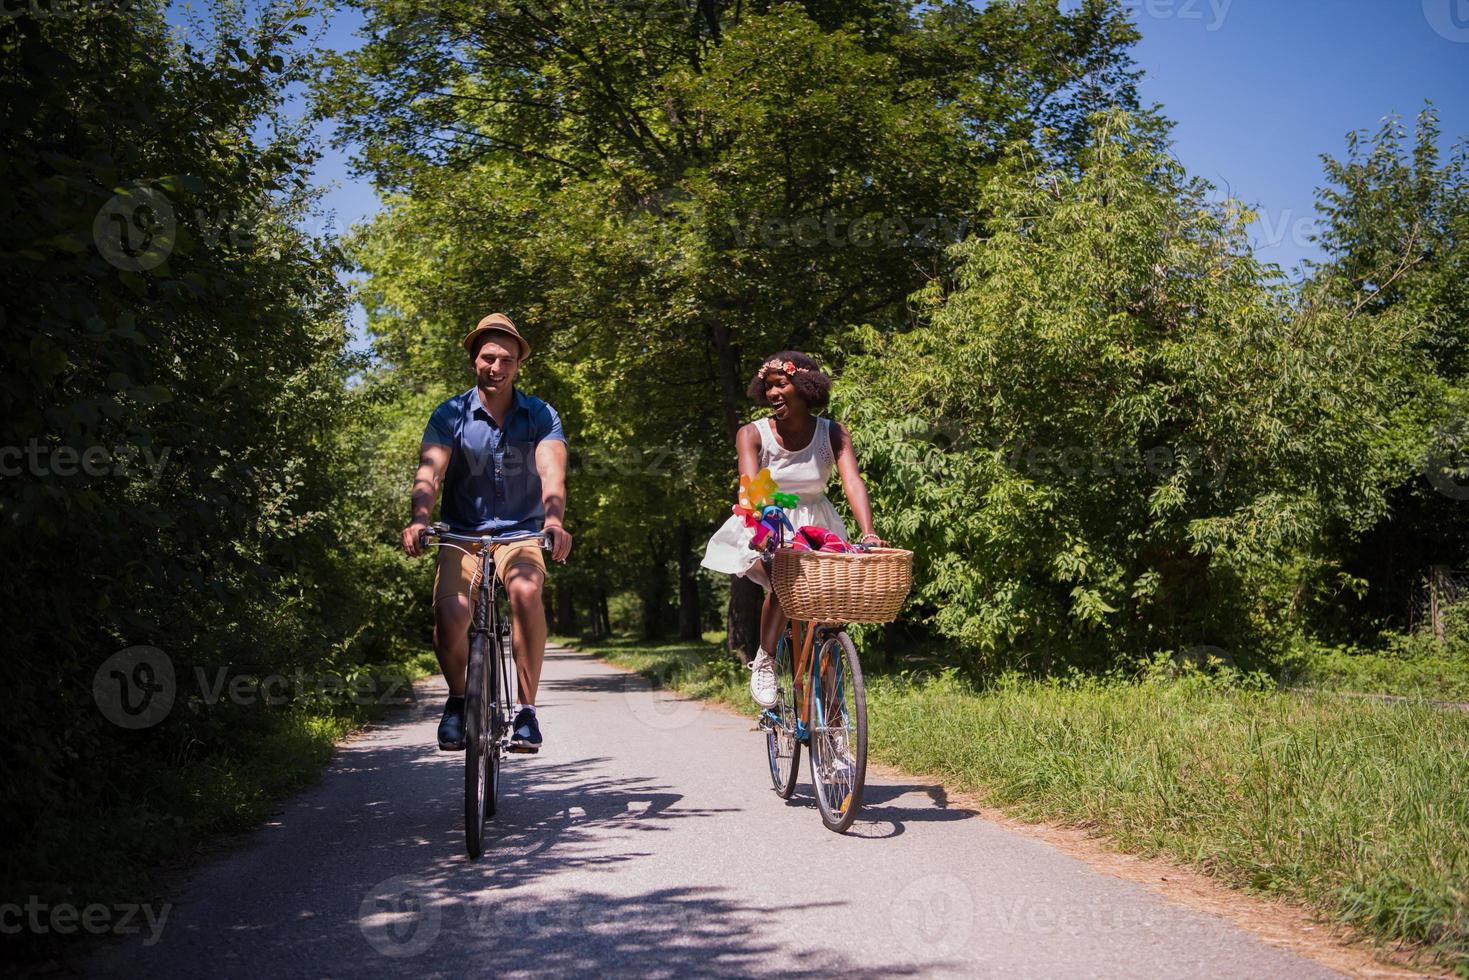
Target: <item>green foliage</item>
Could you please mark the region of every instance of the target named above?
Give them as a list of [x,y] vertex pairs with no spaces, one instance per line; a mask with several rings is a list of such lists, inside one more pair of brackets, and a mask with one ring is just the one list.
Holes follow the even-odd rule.
[[[170,36],[159,5],[142,4],[121,15],[109,10],[0,18],[0,70],[8,95],[0,133],[3,145],[4,361],[0,398],[0,529],[19,567],[0,584],[0,611],[9,631],[6,681],[0,693],[8,750],[0,764],[0,830],[25,843],[4,864],[3,893],[85,901],[161,854],[160,825],[193,828],[180,841],[221,825],[180,780],[216,770],[235,782],[217,798],[256,814],[271,791],[298,784],[351,715],[304,702],[291,711],[210,701],[195,678],[267,673],[351,674],[390,651],[396,625],[376,616],[406,595],[371,543],[384,530],[372,509],[352,427],[372,419],[366,395],[349,389],[344,289],[336,280],[336,247],[302,230],[315,207],[307,181],[316,150],[281,113],[282,92],[308,74],[298,51],[302,13],[290,5],[267,8],[248,23],[230,7],[217,10],[214,36],[184,41]],[[178,698],[162,723],[136,731],[113,726],[93,699],[93,676],[113,652],[139,644],[158,648],[173,666]],[[283,781],[252,774],[237,751],[311,729],[282,760]],[[90,827],[110,829],[106,843],[87,836]]]
[[1421,362],[1395,404],[1387,439],[1393,458],[1387,511],[1371,529],[1360,535],[1344,529],[1335,534],[1333,547],[1356,586],[1350,590],[1336,588],[1316,597],[1309,610],[1320,631],[1346,643],[1387,628],[1405,629],[1423,603],[1422,583],[1432,566],[1463,567],[1469,562],[1469,455],[1465,436],[1469,426],[1469,230],[1469,147],[1460,142],[1443,155],[1436,113],[1430,106],[1420,115],[1411,138],[1398,118],[1388,119],[1376,134],[1349,133],[1345,160],[1324,158],[1328,185],[1319,192],[1323,246],[1330,260],[1317,271],[1311,291],[1352,315],[1391,315],[1413,324],[1412,345]]
[[974,790],[1026,820],[1054,820],[1097,829],[1131,851],[1160,854],[1198,866],[1235,885],[1304,902],[1374,939],[1419,944],[1449,967],[1469,967],[1469,904],[1462,884],[1469,879],[1469,847],[1462,829],[1469,820],[1469,715],[1436,709],[1239,688],[1194,674],[1177,681],[1139,683],[1074,677],[1041,683],[1014,679],[980,695],[951,677],[923,683],[868,683],[872,756],[912,771],[934,773],[956,788]]
[[386,210],[351,244],[353,259],[369,273],[363,296],[378,351],[394,383],[441,395],[467,383],[457,339],[489,307],[509,310],[534,343],[525,386],[558,406],[572,439],[570,527],[578,535],[576,567],[555,572],[556,584],[589,599],[624,589],[638,592],[656,624],[675,577],[692,575],[690,556],[734,501],[733,433],[751,412],[743,390],[757,358],[790,346],[823,352],[846,322],[907,323],[906,295],[943,267],[943,252],[973,218],[972,188],[1011,141],[1036,139],[1042,125],[1070,133],[1084,118],[1089,100],[1135,101],[1126,47],[1136,37],[1117,4],[1093,1],[1062,15],[1054,3],[964,4],[826,3],[605,4],[447,0],[426,17],[414,5],[363,0],[370,39],[359,51],[339,57],[318,86],[319,111],[341,121],[343,138],[361,144],[357,165],[391,196]]
[[1200,645],[1223,646],[1244,662],[1291,627],[1302,589],[1332,571],[1332,556],[1319,546],[1327,526],[1365,527],[1383,512],[1381,484],[1392,459],[1383,435],[1405,371],[1404,326],[1395,316],[1352,317],[1324,305],[1300,307],[1274,272],[1253,260],[1243,231],[1251,216],[1235,203],[1209,204],[1206,184],[1189,180],[1164,147],[1165,127],[1148,117],[1102,116],[1074,177],[1025,152],[984,188],[985,225],[952,253],[959,266],[951,289],[936,281],[918,297],[931,313],[928,327],[895,336],[868,330],[841,386],[839,410],[848,413],[888,535],[917,548],[916,609],[942,634],[993,663],[1095,663]]

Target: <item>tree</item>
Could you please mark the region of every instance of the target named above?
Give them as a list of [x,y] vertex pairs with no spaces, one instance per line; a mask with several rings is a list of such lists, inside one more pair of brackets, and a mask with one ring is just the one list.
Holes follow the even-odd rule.
[[917,611],[975,660],[1045,669],[1065,663],[1097,664],[1200,645],[1225,647],[1242,663],[1296,626],[1303,591],[1333,568],[1323,532],[1336,523],[1361,528],[1382,514],[1381,483],[1392,457],[1383,439],[1398,384],[1403,324],[1394,317],[1353,317],[1327,306],[1300,308],[1278,274],[1253,260],[1243,229],[1252,216],[1233,202],[1210,205],[1207,185],[1190,179],[1166,151],[1166,126],[1153,118],[1112,112],[1096,116],[1094,135],[1073,176],[1025,149],[984,188],[985,223],[952,253],[958,266],[952,288],[937,281],[920,295],[930,313],[929,326],[894,339],[868,334],[868,352],[850,363],[840,391],[882,520],[892,537],[917,545]]
[[[1043,124],[1058,130],[1050,145],[1064,159],[1070,135],[1094,104],[1135,102],[1126,47],[1136,37],[1116,3],[1088,2],[1069,15],[1042,1],[993,5],[872,3],[654,3],[634,4],[446,2],[425,16],[402,4],[364,2],[371,37],[360,51],[341,57],[319,90],[321,112],[344,118],[343,140],[360,145],[359,164],[384,189],[401,193],[357,244],[356,258],[368,272],[369,320],[386,360],[416,383],[439,383],[452,372],[453,337],[489,296],[527,321],[538,351],[535,381],[562,399],[584,446],[616,456],[672,450],[680,462],[677,479],[621,470],[600,479],[583,473],[572,492],[602,503],[638,485],[644,498],[635,519],[596,522],[609,551],[650,556],[636,578],[657,578],[652,566],[668,559],[680,571],[680,596],[692,597],[689,554],[733,502],[733,433],[749,416],[744,380],[762,355],[787,347],[823,350],[850,323],[869,322],[893,333],[911,325],[905,296],[942,268],[944,251],[974,216],[973,187],[1010,141],[1036,139]],[[752,613],[759,594],[740,581],[731,593],[732,647],[753,644]]]
[[1410,625],[1421,584],[1434,565],[1462,566],[1469,561],[1469,514],[1465,510],[1469,416],[1469,146],[1461,142],[1442,155],[1437,113],[1430,106],[1421,113],[1411,136],[1398,118],[1388,119],[1376,133],[1349,133],[1345,160],[1323,157],[1328,184],[1317,193],[1323,228],[1319,239],[1329,259],[1317,270],[1311,287],[1319,302],[1330,303],[1354,316],[1390,313],[1413,323],[1412,351],[1424,361],[1396,405],[1391,441],[1396,461],[1384,519],[1360,535],[1343,528],[1336,537],[1356,589],[1331,591],[1316,612],[1321,626],[1343,638]]
[[[335,248],[301,229],[313,203],[305,184],[315,150],[279,114],[284,88],[305,74],[293,47],[302,32],[297,11],[271,7],[248,24],[218,10],[219,34],[202,49],[172,39],[158,4],[127,10],[22,11],[0,19],[0,72],[8,95],[0,123],[6,208],[0,446],[6,446],[0,508],[5,547],[25,569],[0,583],[0,610],[9,631],[1,709],[9,748],[0,767],[4,832],[27,843],[6,866],[5,893],[77,899],[67,888],[133,867],[140,858],[102,840],[120,809],[135,823],[172,816],[146,806],[165,761],[230,751],[263,714],[207,706],[189,684],[195,670],[305,667],[354,657],[373,599],[358,590],[350,548],[362,535],[335,521],[357,485],[343,432],[356,404],[346,389],[344,294],[334,275]],[[177,677],[175,708],[159,724],[134,731],[114,724],[101,691],[118,679],[164,683],[111,656],[140,645],[157,649]]]

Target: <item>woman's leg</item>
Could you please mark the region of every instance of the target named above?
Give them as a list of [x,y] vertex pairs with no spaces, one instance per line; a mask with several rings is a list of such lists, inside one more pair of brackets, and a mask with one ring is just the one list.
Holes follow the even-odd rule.
[[785,630],[787,620],[777,594],[772,590],[767,594],[762,609],[760,635],[760,646],[767,652],[774,656],[780,634]]

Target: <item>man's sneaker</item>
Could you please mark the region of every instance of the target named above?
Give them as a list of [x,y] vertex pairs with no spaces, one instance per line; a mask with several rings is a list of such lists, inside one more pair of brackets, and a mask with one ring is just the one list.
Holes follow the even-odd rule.
[[464,732],[464,699],[451,697],[446,702],[443,715],[437,733],[439,748],[446,751],[461,751],[465,749]]
[[528,708],[522,707],[513,720],[510,748],[511,752],[532,753],[538,752],[543,742],[536,713]]
[[750,685],[751,694],[756,703],[762,707],[767,708],[774,706],[777,702],[776,660],[762,649],[750,665],[751,672]]

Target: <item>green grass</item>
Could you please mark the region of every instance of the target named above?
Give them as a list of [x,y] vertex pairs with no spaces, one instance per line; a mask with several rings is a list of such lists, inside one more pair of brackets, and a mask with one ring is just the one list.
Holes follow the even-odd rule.
[[[1078,678],[1063,682],[1009,679],[981,692],[946,673],[920,682],[892,677],[868,678],[871,757],[916,772],[936,774],[954,789],[971,791],[1022,819],[1054,821],[1094,829],[1128,851],[1168,856],[1243,889],[1296,901],[1379,942],[1407,945],[1463,975],[1469,975],[1469,715],[1413,704],[1390,704],[1244,687],[1200,676],[1142,681]],[[743,670],[723,662],[717,643],[647,645],[618,641],[576,645],[681,691],[753,710],[744,689]]]
[[1385,652],[1359,650],[1348,647],[1316,648],[1301,653],[1294,671],[1293,684],[1325,690],[1394,695],[1432,700],[1469,701],[1469,660],[1460,647],[1441,649],[1435,643],[1413,639]]

